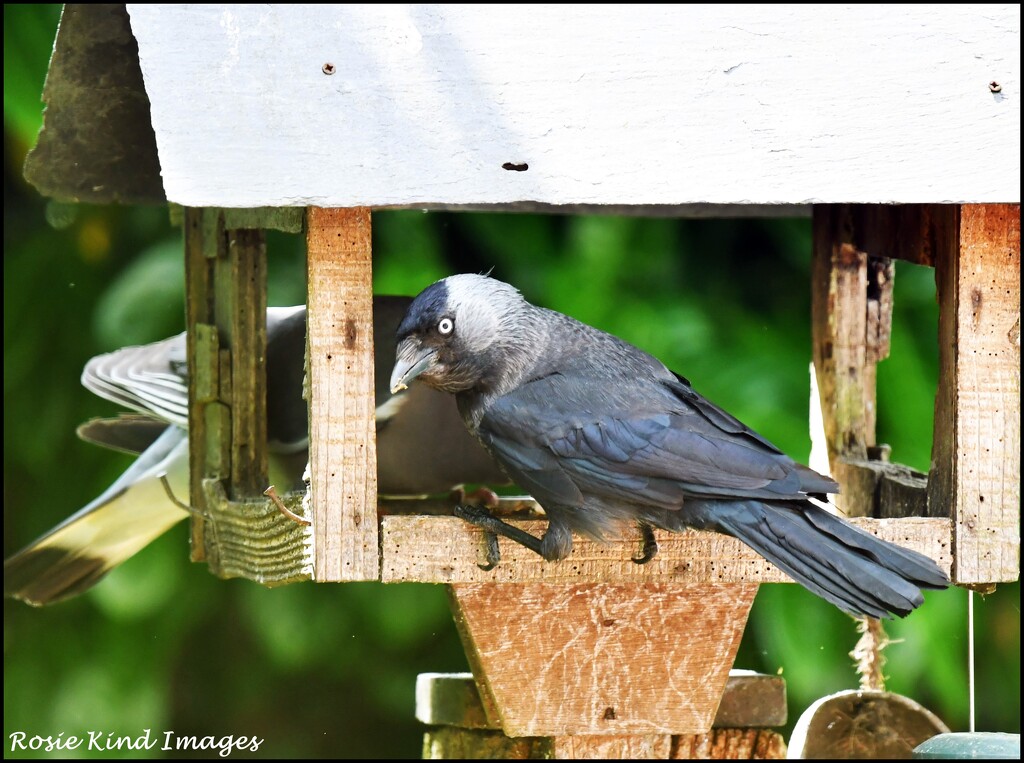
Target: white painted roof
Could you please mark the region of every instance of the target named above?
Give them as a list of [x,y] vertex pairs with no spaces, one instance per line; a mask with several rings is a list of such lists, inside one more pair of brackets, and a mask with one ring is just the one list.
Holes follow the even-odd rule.
[[1020,199],[1020,6],[928,5],[909,6],[465,5],[129,5],[158,144],[167,199],[190,206],[334,206],[479,205],[528,201],[546,204],[804,204],[814,202],[1014,202]]

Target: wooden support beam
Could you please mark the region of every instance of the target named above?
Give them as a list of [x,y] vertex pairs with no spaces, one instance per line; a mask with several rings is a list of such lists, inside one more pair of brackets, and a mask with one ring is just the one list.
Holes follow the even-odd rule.
[[[217,566],[215,572],[222,578],[243,578],[271,587],[312,579],[312,526],[298,523],[287,517],[268,498],[229,500],[220,481],[209,479],[204,482],[205,500],[211,519],[206,529],[208,541],[216,550]],[[282,496],[281,500],[291,512],[301,516],[303,493],[296,492]]]
[[267,309],[266,256],[265,236],[262,230],[226,229],[227,256],[218,259],[216,316],[219,330],[226,340],[220,347],[228,351],[229,377],[221,376],[221,383],[229,382],[230,406],[231,436],[231,461],[229,495],[234,498],[261,496],[268,485],[266,389],[266,313]]
[[786,723],[785,683],[781,677],[758,674],[751,671],[732,670],[711,731],[702,734],[680,735],[655,734],[562,736],[558,737],[509,737],[502,732],[500,722],[488,720],[473,674],[421,674],[416,681],[416,717],[431,728],[425,733],[424,758],[602,758],[635,759],[705,758],[756,759],[785,757],[786,747],[780,735],[768,729]]
[[[416,717],[422,724],[434,726],[452,726],[460,728],[502,730],[498,719],[489,719],[475,679],[471,673],[423,673],[416,678]],[[754,671],[730,669],[723,695],[713,722],[712,728],[762,728],[784,726],[787,720],[785,681],[781,676],[761,674]]]
[[726,586],[662,584],[617,585],[604,583],[580,585],[525,584],[521,585],[464,584],[449,587],[456,624],[481,691],[489,722],[498,721],[508,736],[625,735],[658,735],[705,732],[710,729],[757,589],[756,584]]
[[616,760],[667,759],[671,756],[673,738],[671,735],[657,734],[637,734],[635,735],[570,735],[554,737],[549,740],[548,757],[556,759],[611,759]]
[[770,675],[758,673],[754,671],[733,669],[729,671],[729,676],[722,699],[716,712],[713,727],[717,729],[740,728],[763,728],[785,726],[788,716],[785,681],[781,675]]
[[238,499],[260,495],[267,484],[266,429],[266,263],[264,238],[261,230],[227,230],[221,209],[187,209],[185,217],[187,352],[189,368],[190,500],[199,513],[192,516],[192,558],[197,561],[206,559],[215,575],[220,573],[216,544],[201,515],[216,521],[215,507],[208,504],[205,483],[209,480],[222,482],[229,498]]
[[847,503],[863,507],[867,516],[879,518],[922,517],[927,515],[927,475],[900,464],[889,463],[885,461],[840,459],[842,466],[841,470],[846,478],[843,488]]
[[812,328],[814,364],[832,473],[844,488],[835,502],[847,516],[870,516],[871,506],[855,499],[860,494],[844,489],[854,478],[845,471],[846,461],[867,461],[869,448],[875,446],[876,402],[876,367],[878,362],[888,356],[891,325],[894,271],[891,259],[872,256],[857,247],[852,208],[842,205],[816,205],[813,214],[814,244],[812,267]]
[[931,515],[953,516],[954,582],[969,584],[1017,580],[1019,572],[1020,467],[1020,207],[1015,204],[965,205],[954,209],[958,217],[957,233],[939,250],[935,265],[940,313],[939,331],[940,367],[928,501]]
[[[502,562],[489,572],[477,566],[484,560],[485,540],[482,530],[451,516],[387,516],[382,519],[382,579],[386,582],[479,583],[706,583],[742,583],[791,582],[788,577],[739,540],[717,533],[688,530],[682,533],[655,531],[660,551],[650,563],[638,566],[629,558],[639,552],[640,538],[602,542],[582,537],[575,538],[573,551],[567,559],[550,563],[519,544],[501,541]],[[857,518],[851,523],[879,537],[926,554],[948,572],[950,565],[950,522],[946,519],[911,518],[896,520]],[[543,532],[547,521],[512,519],[508,522],[536,536]]]
[[829,207],[828,237],[834,241],[843,241],[850,244],[857,250],[879,258],[899,259],[922,265],[934,266],[937,252],[956,236],[956,206],[941,204],[850,204]]
[[935,266],[940,306],[940,369],[931,470],[928,476],[926,514],[954,519],[955,582],[970,584],[1014,580],[1019,576],[1020,437],[1019,346],[1020,268],[1019,205],[991,205],[823,205],[814,207],[813,319],[815,366],[833,472],[844,488],[838,503],[848,515],[898,515],[920,509],[920,477],[913,474],[897,475],[888,467],[869,466],[868,455],[874,443],[875,363],[887,353],[887,315],[891,308],[891,277],[883,257],[898,257]]
[[498,731],[438,727],[425,732],[422,758],[427,759],[732,759],[785,759],[787,750],[782,734],[768,729],[716,729],[705,734],[675,736],[653,735],[619,736],[571,736],[555,738],[526,737],[510,738]]
[[548,759],[552,758],[549,739],[530,737],[510,738],[498,731],[443,726],[430,729],[425,733],[422,754],[422,759],[457,759],[466,760],[505,759]]
[[716,729],[706,734],[687,737],[674,737],[671,758],[677,759],[787,759],[787,746],[781,734],[768,729]]
[[319,581],[379,580],[372,313],[371,216],[368,208],[338,209],[309,208],[307,220],[308,304],[307,332],[310,384],[310,451],[315,577]]

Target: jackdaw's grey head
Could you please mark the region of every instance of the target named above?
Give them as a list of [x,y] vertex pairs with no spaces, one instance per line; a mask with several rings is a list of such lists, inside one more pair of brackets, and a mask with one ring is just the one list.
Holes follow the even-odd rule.
[[431,285],[416,297],[398,328],[396,362],[390,382],[392,392],[403,389],[416,378],[435,388],[454,393],[487,384],[491,375],[500,374],[505,350],[521,333],[523,317],[531,307],[516,289],[500,281],[481,275],[463,274],[446,278]]

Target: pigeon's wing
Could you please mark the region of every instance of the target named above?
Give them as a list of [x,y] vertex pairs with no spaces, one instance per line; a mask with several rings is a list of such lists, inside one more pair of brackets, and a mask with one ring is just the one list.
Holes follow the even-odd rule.
[[[185,336],[180,335],[151,345],[125,348],[90,360],[81,380],[90,391],[140,413],[88,422],[78,429],[84,440],[142,454],[108,489],[77,513],[5,561],[5,594],[40,606],[84,592],[111,570],[188,514],[167,494],[162,477],[166,477],[174,495],[184,499],[188,494],[187,375]],[[466,430],[452,397],[422,387],[392,398],[387,388],[387,371],[395,356],[395,331],[411,299],[401,297],[376,297],[374,303],[378,420],[391,422],[379,442],[381,492],[419,494],[444,491],[461,482],[505,482],[505,476]],[[270,481],[285,490],[298,488],[306,461],[307,409],[303,395],[306,307],[268,308],[267,325],[268,438],[270,445]]]
[[529,382],[491,403],[481,420],[480,437],[512,473],[513,479],[530,481],[535,499],[563,505],[581,505],[582,501],[569,503],[574,495],[677,510],[685,497],[803,498],[810,484],[815,493],[834,483],[795,463],[772,445],[687,387],[676,382],[621,377],[610,380],[597,375],[556,373]]
[[82,424],[77,428],[76,433],[80,439],[102,447],[134,455],[140,454],[152,445],[167,427],[167,423],[151,416],[133,413],[123,413],[115,417],[105,418],[94,418]]
[[306,327],[306,306],[272,307],[267,309],[267,426],[268,448],[271,453],[288,454],[304,453],[308,447],[308,414],[306,401],[303,396],[305,367]]
[[81,377],[82,384],[95,394],[131,410],[150,415],[183,428],[187,427],[187,376],[185,372],[185,334],[179,335],[147,345],[128,347],[94,357],[87,362]]
[[[81,377],[82,384],[97,395],[139,413],[186,428],[188,417],[188,376],[185,333],[147,345],[126,347],[93,358],[87,362]],[[308,447],[306,404],[302,396],[304,366],[306,306],[268,308],[267,315],[268,438],[272,451],[294,452]],[[92,433],[101,436],[98,429],[93,428]]]
[[426,495],[450,491],[454,486],[465,483],[480,483],[493,486],[506,483],[508,479],[494,460],[468,432],[459,413],[454,397],[415,382],[411,387],[392,398],[402,400],[401,408],[382,426],[378,407],[377,448],[378,489],[380,494],[390,496]]

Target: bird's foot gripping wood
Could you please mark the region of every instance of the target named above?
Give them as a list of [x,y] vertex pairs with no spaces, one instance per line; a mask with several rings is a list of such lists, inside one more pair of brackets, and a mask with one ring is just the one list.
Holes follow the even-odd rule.
[[484,509],[470,505],[457,505],[454,510],[454,515],[485,530],[487,545],[487,563],[478,565],[481,569],[488,571],[494,568],[500,560],[500,549],[497,536],[502,535],[521,544],[539,555],[544,556],[542,548],[542,541],[534,536],[494,516]]
[[638,565],[648,564],[657,554],[659,547],[653,531],[650,525],[645,524],[641,524],[640,529],[643,543],[640,557],[632,557],[631,560]]

